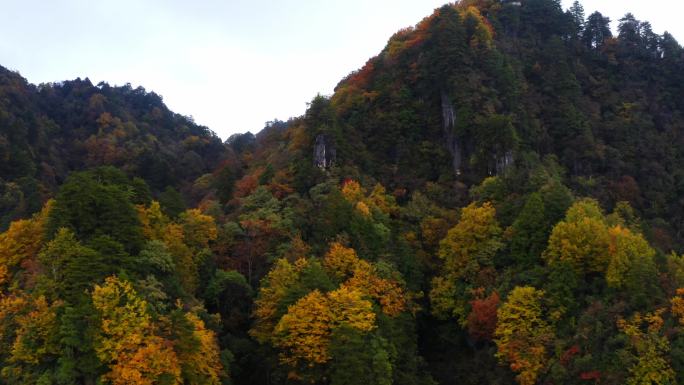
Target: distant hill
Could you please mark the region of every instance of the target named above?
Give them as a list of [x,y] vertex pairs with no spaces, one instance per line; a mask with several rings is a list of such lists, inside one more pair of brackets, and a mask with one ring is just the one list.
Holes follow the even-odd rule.
[[134,89],[129,85],[114,88],[105,83],[93,85],[87,78],[48,84],[32,85],[18,74],[0,66],[0,205],[0,226],[5,227],[8,221],[37,211],[47,197],[52,195],[70,172],[105,165],[115,166],[134,176],[144,179],[155,192],[163,191],[167,187],[184,189],[202,174],[215,170],[231,153],[211,130],[194,123],[191,119],[172,112],[164,104],[160,96],[141,87]]

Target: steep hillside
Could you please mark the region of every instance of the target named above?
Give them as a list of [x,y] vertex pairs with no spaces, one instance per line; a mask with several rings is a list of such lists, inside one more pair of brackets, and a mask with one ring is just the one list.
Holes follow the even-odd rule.
[[445,6],[415,26],[395,33],[384,50],[360,69],[340,82],[331,98],[316,97],[305,117],[293,124],[285,139],[303,160],[294,178],[309,181],[299,188],[303,192],[315,183],[313,164],[314,145],[324,143],[336,152],[335,165],[374,177],[390,189],[420,190],[427,182],[437,182],[462,193],[456,199],[463,200],[468,187],[496,174],[509,184],[509,193],[524,194],[539,188],[532,176],[551,166],[577,194],[593,196],[608,208],[624,199],[640,212],[661,235],[664,250],[681,243],[682,209],[682,155],[676,148],[684,142],[681,96],[684,91],[683,51],[670,34],[655,35],[648,24],[628,15],[619,21],[619,36],[612,37],[606,18],[595,12],[585,20],[580,7],[564,13],[556,1],[532,0],[523,2],[461,1],[457,7]]

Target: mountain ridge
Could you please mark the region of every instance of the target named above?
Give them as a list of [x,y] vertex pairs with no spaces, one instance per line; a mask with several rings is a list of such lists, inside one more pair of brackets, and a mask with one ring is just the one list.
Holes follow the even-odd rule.
[[613,37],[607,18],[597,12],[586,17],[579,3],[564,11],[557,0],[467,0],[445,5],[412,27],[396,32],[378,55],[340,81],[332,96],[314,96],[304,116],[268,123],[258,134],[234,134],[223,143],[209,130],[167,109],[157,94],[128,86],[92,85],[88,79],[36,86],[0,67],[0,367],[0,382],[11,384],[223,384],[420,385],[470,383],[583,384],[589,381],[613,384],[684,382],[684,204],[684,84],[684,50],[670,35],[655,35],[648,24],[626,14]]

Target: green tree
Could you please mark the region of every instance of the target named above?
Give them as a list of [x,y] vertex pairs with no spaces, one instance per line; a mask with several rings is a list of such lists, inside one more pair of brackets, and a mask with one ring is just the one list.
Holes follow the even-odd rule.
[[230,332],[239,332],[246,329],[249,323],[253,292],[252,288],[248,284],[244,276],[235,271],[216,270],[215,274],[207,286],[204,295],[208,310],[220,314],[224,329]]
[[584,30],[585,24],[586,23],[585,18],[585,12],[583,7],[579,1],[575,0],[572,6],[568,10],[574,24],[574,35],[576,38],[580,38]]
[[530,266],[539,261],[542,253],[545,248],[548,235],[548,227],[544,207],[544,203],[540,193],[533,193],[528,198],[521,212],[513,223],[511,227],[512,236],[510,244],[510,249],[511,257],[517,262],[525,266]]
[[167,186],[165,190],[160,194],[158,200],[160,204],[165,215],[171,218],[175,218],[185,210],[187,206],[186,205],[182,195],[174,188],[171,186]]
[[116,183],[124,183],[119,181],[120,175],[116,174],[108,181],[100,172],[87,172],[73,173],[61,187],[48,221],[48,232],[53,235],[61,228],[70,228],[79,239],[86,242],[98,236],[109,236],[115,241],[120,243],[129,253],[137,253],[142,245],[143,240],[140,222],[126,186]]
[[333,331],[331,339],[330,350],[332,358],[330,370],[330,385],[352,385],[356,384],[381,385],[392,385],[392,367],[387,349],[387,342],[373,333],[362,333],[351,327],[344,325]]
[[78,303],[80,298],[86,294],[86,289],[90,289],[94,283],[117,271],[121,265],[118,260],[105,257],[93,249],[82,245],[70,230],[62,228],[56,234],[53,240],[49,242],[39,256],[39,260],[45,269],[45,274],[39,286],[47,295],[68,300],[74,304]]
[[604,17],[600,12],[594,12],[588,17],[582,39],[586,46],[593,49],[597,49],[601,47],[606,39],[612,37],[612,33],[610,30],[610,20],[608,17]]

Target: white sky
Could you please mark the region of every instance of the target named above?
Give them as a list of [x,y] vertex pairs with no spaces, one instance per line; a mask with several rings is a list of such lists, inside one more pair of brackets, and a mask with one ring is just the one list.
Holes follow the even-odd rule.
[[[0,0],[0,65],[18,71],[32,83],[39,83],[89,77],[95,84],[103,80],[113,85],[120,85],[130,82],[134,87],[141,85],[162,95],[169,108],[176,112],[194,117],[197,123],[206,125],[224,139],[234,132],[259,131],[266,121],[302,115],[308,102],[318,93],[330,94],[338,81],[381,50],[391,35],[401,28],[415,24],[446,0],[266,0],[49,0]],[[619,18],[630,10],[638,19],[651,21],[656,34],[669,30],[680,42],[684,42],[684,26],[678,22],[684,5],[676,0],[583,0],[587,16],[596,9],[611,18],[615,28]],[[563,0],[564,8],[568,8],[573,0]]]

